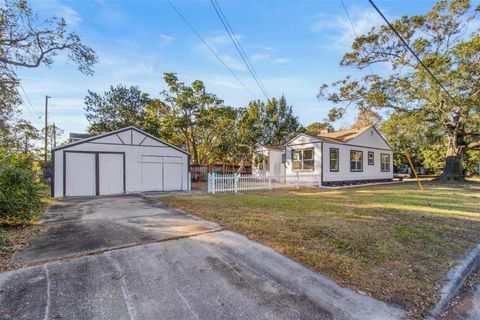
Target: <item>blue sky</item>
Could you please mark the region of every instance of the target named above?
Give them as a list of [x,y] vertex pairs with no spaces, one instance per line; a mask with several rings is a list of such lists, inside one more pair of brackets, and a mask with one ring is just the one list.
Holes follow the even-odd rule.
[[[176,72],[182,81],[189,83],[197,79],[204,81],[208,91],[216,93],[229,106],[245,106],[253,97],[227,71],[192,32],[165,1],[77,1],[43,0],[31,1],[31,5],[41,18],[53,15],[65,18],[71,29],[80,34],[84,42],[94,49],[100,57],[93,76],[83,76],[63,55],[59,55],[54,66],[28,70],[18,70],[24,88],[34,107],[22,106],[23,116],[39,127],[43,122],[44,95],[51,95],[49,120],[67,132],[84,132],[88,125],[84,116],[83,101],[88,89],[102,93],[112,85],[121,84],[138,86],[153,97],[158,97],[158,93],[165,88],[162,78],[163,72]],[[270,95],[277,96],[284,94],[303,125],[326,118],[330,106],[327,102],[318,100],[316,96],[319,86],[323,83],[338,80],[348,74],[361,77],[362,72],[338,66],[342,56],[349,49],[354,35],[340,1],[218,1]],[[242,62],[209,1],[174,1],[176,6],[254,94],[256,98],[262,98],[261,93]],[[344,1],[358,33],[363,33],[382,22],[366,0],[358,1]],[[377,4],[390,19],[404,15],[426,12],[435,1],[396,1],[376,0]],[[354,112],[335,124],[336,128],[352,125]],[[384,72],[381,67],[373,67],[374,72]]]

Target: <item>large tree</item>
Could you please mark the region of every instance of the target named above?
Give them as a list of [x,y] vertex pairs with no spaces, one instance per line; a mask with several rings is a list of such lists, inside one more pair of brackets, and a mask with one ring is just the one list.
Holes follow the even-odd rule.
[[327,121],[322,121],[324,122],[314,122],[308,125],[305,129],[305,133],[312,135],[320,135],[325,132],[329,132],[334,130],[333,126]]
[[214,129],[221,125],[216,122],[216,117],[222,115],[223,101],[214,94],[207,92],[203,82],[199,80],[192,81],[191,85],[187,85],[179,80],[175,73],[164,73],[164,80],[168,89],[161,92],[161,99],[154,99],[149,105],[146,110],[146,121],[145,126],[148,131],[176,144],[184,146],[191,154],[193,164],[203,164],[207,163],[213,149],[219,141]]
[[40,134],[38,130],[28,121],[24,120],[20,120],[12,127],[12,133],[11,137],[10,144],[7,145],[13,150],[22,152],[26,153],[34,151],[35,146],[34,142],[40,139]]
[[300,125],[297,117],[293,113],[292,106],[288,106],[285,96],[282,95],[279,99],[275,98],[271,98],[264,106],[263,123],[263,133],[261,139],[261,143],[268,145],[274,145],[278,146],[282,145],[299,131]]
[[68,31],[66,21],[62,18],[53,17],[41,22],[28,5],[26,0],[11,1],[7,0],[1,0],[0,9],[0,120],[4,121],[4,118],[12,115],[15,108],[21,100],[18,91],[20,80],[17,75],[17,70],[23,68],[36,68],[42,65],[48,66],[52,64],[56,55],[65,50],[68,54],[68,59],[76,64],[81,73],[88,75],[93,74],[92,66],[97,62],[97,57],[94,51],[83,43],[77,33]]
[[144,114],[145,108],[151,101],[147,93],[142,92],[137,86],[129,86],[118,85],[116,86],[111,86],[109,90],[101,94],[88,90],[88,94],[84,100],[86,117],[89,123],[88,131],[92,134],[98,134],[123,128],[129,126],[133,126],[142,127],[144,120]]
[[[408,113],[413,114],[424,122],[440,127],[441,132],[447,139],[444,170],[439,179],[463,179],[463,169],[462,164],[466,151],[480,148],[480,33],[478,27],[473,30],[478,13],[471,9],[469,0],[455,0],[451,1],[440,1],[433,6],[432,10],[423,15],[405,16],[392,22],[393,26],[447,90],[448,95],[407,50],[401,41],[387,25],[372,28],[367,34],[357,37],[352,46],[352,51],[344,55],[340,65],[363,69],[374,64],[386,64],[390,71],[388,76],[369,74],[358,80],[348,77],[330,85],[322,85],[318,97],[325,98],[339,106],[330,111],[331,120],[340,118],[345,112],[349,104],[355,104],[361,112],[365,110],[383,110],[388,109],[390,113]],[[423,131],[416,134],[422,135]]]

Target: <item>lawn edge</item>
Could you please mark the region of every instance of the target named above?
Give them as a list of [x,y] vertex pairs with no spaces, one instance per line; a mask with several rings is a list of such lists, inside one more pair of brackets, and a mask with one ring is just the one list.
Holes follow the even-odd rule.
[[442,313],[463,286],[464,282],[470,275],[475,268],[479,266],[480,262],[480,242],[470,250],[470,252],[454,268],[450,269],[447,275],[448,279],[447,283],[443,287],[440,292],[440,299],[429,312],[431,317],[437,317]]

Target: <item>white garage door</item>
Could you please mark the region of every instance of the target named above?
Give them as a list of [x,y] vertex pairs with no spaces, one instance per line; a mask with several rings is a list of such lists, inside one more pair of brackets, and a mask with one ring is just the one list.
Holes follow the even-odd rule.
[[104,195],[120,194],[124,192],[124,154],[115,154],[99,153],[99,194]]
[[96,181],[95,158],[95,153],[80,153],[66,152],[65,155],[65,196],[92,196],[96,194]]
[[124,153],[106,153],[84,152],[79,152],[65,151],[65,196],[85,196],[104,195],[119,194],[124,193]]
[[181,157],[158,156],[142,155],[142,186],[144,191],[175,191],[182,190],[183,176],[183,163]]
[[182,171],[183,173],[182,166],[183,166],[181,162],[172,162],[177,159],[167,158],[164,163],[164,191],[171,191],[182,190],[182,180],[183,182]]

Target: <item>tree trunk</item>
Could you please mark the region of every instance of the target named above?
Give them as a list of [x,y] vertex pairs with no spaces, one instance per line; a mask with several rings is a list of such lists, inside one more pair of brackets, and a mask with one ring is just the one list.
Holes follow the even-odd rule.
[[443,173],[438,177],[438,180],[445,181],[464,181],[463,168],[463,160],[465,152],[465,145],[463,142],[463,135],[455,131],[448,137],[448,145],[447,154],[445,160],[445,165]]

